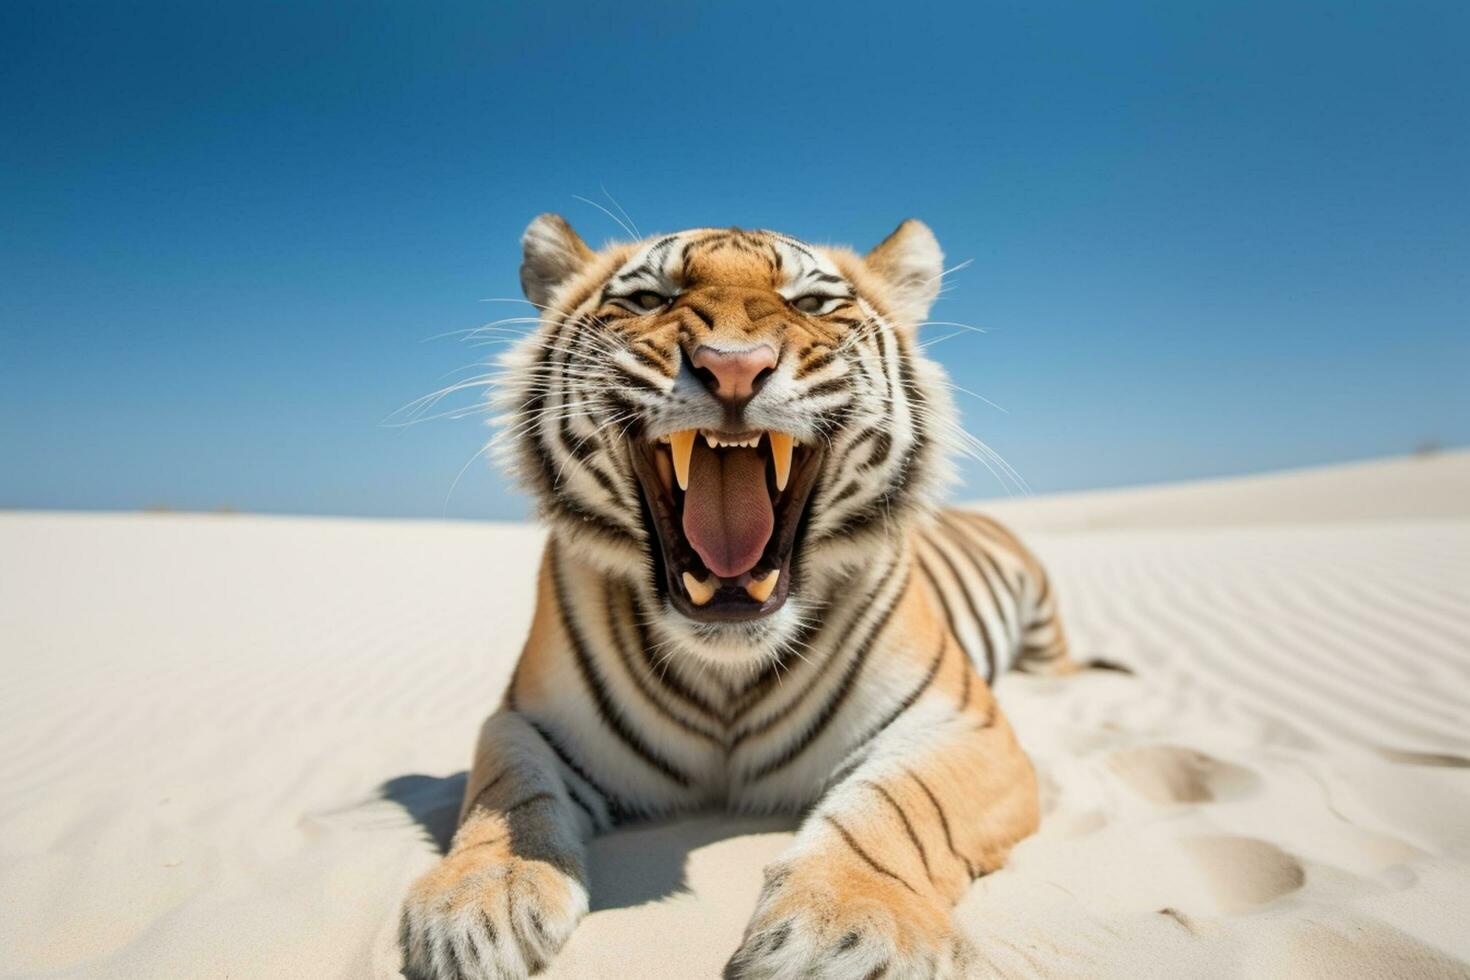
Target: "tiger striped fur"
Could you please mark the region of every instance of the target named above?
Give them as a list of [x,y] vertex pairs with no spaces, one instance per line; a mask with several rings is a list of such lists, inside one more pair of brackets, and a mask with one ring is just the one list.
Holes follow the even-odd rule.
[[[995,869],[1038,822],[1036,779],[989,687],[1009,667],[1059,673],[1074,671],[1044,569],[1005,528],[977,514],[934,509],[957,432],[943,374],[915,343],[942,274],[941,253],[927,226],[909,220],[865,257],[764,231],[698,230],[592,251],[561,218],[545,215],[526,230],[522,283],[543,314],[538,327],[510,357],[502,398],[509,466],[534,494],[550,527],[531,632],[501,707],[482,727],[457,831],[448,854],[410,890],[401,921],[406,974],[416,977],[519,977],[545,967],[588,908],[585,840],[627,821],[715,806],[742,812],[804,811],[793,847],[766,871],[766,884],[727,977],[958,977],[978,970],[976,951],[951,922],[951,909],[975,877]],[[694,447],[694,480],[720,466],[728,485],[737,453],[758,454],[768,488],[780,488],[777,435],[796,440],[789,486],[774,493],[775,527],[757,564],[745,573],[713,576],[664,512],[679,499],[676,434],[760,431],[759,448]],[[712,534],[741,542],[753,535],[728,517]],[[692,562],[693,585],[681,592],[677,563]],[[737,380],[692,366],[702,357]]]

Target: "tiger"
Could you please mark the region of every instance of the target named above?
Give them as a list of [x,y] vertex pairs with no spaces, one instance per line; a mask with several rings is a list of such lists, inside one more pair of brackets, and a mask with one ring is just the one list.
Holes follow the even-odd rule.
[[538,216],[524,233],[520,280],[537,322],[504,356],[505,376],[496,393],[503,460],[548,527],[529,635],[499,707],[481,726],[455,835],[445,855],[410,888],[398,932],[407,977],[519,978],[546,968],[588,909],[587,840],[626,823],[717,807],[736,813],[801,815],[791,846],[764,871],[764,888],[724,974],[729,978],[974,976],[983,959],[952,919],[953,904],[1039,825],[1037,778],[990,687],[1010,667],[1056,675],[1076,671],[1047,575],[1037,558],[998,522],[936,502],[952,480],[960,431],[946,375],[917,342],[946,270],[933,231],[911,218],[865,255],[773,232],[705,227],[592,250],[561,216]]

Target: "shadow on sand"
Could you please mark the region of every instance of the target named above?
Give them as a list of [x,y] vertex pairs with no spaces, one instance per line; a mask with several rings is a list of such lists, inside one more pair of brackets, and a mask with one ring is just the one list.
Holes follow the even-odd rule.
[[438,777],[415,773],[390,778],[378,788],[378,796],[398,805],[412,818],[427,843],[432,844],[441,855],[447,853],[457,822],[459,809],[464,795],[468,772],[462,771],[447,777]]
[[[745,817],[706,812],[675,820],[634,825],[596,837],[589,845],[590,911],[636,906],[687,891],[685,867],[691,851],[733,837],[795,830],[798,817]],[[381,797],[401,807],[417,824],[426,842],[446,854],[453,835],[468,773],[460,772],[444,778],[412,773],[388,779],[378,790]]]

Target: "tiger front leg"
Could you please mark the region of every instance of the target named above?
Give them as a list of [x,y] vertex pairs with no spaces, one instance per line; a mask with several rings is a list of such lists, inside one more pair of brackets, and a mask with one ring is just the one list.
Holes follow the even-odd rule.
[[477,980],[524,977],[543,968],[564,943],[588,908],[585,867],[585,840],[592,830],[591,821],[574,805],[557,770],[551,750],[532,727],[515,712],[504,710],[491,717],[482,728],[459,826],[447,855],[415,883],[404,903],[400,933],[405,975],[410,978],[449,978]]
[[766,870],[766,883],[741,945],[726,967],[726,977],[747,980],[782,977],[849,978],[969,977],[980,972],[980,956],[952,921],[952,910],[974,878],[1000,867],[1013,845],[1036,829],[1038,808],[1034,772],[1005,721],[992,704],[981,728],[970,718],[964,726],[917,749],[912,736],[877,745],[866,762],[830,792],[809,815],[791,849]]

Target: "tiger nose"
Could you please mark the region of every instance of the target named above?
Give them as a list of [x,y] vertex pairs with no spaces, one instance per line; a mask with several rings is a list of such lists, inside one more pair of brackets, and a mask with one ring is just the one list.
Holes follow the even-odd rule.
[[778,358],[777,352],[770,346],[763,344],[746,350],[724,350],[705,345],[697,346],[691,355],[691,363],[695,374],[712,394],[729,408],[738,409],[751,399],[775,368]]

